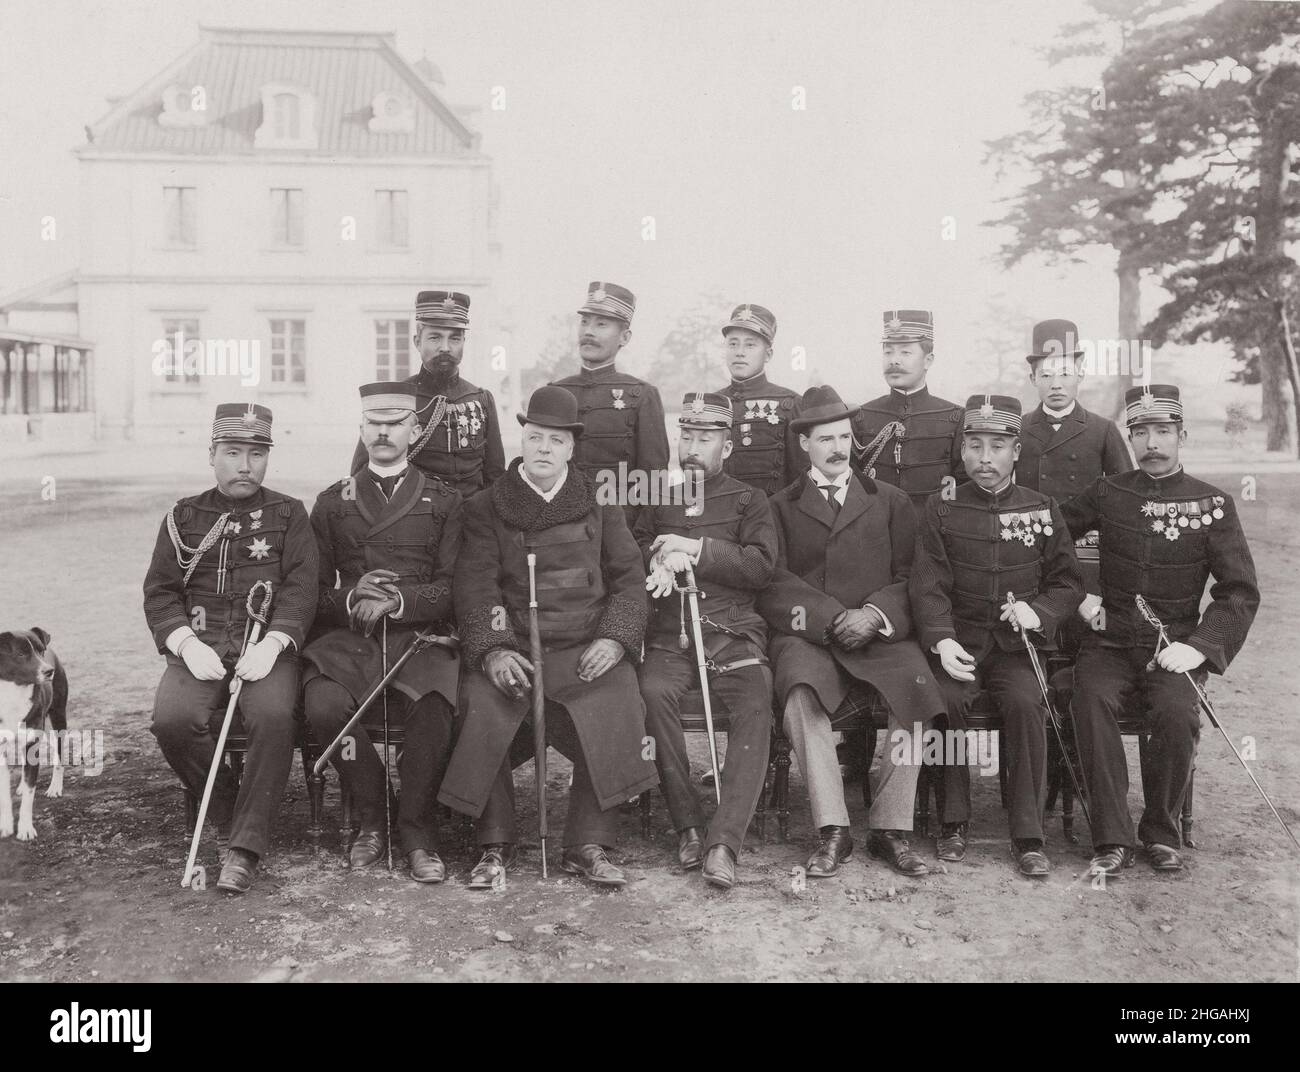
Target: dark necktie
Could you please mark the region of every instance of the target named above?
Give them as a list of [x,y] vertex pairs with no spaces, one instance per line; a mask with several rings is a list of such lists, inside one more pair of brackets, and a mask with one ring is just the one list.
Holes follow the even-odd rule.
[[403,476],[405,471],[401,473],[384,476],[376,476],[375,478],[378,485],[386,500],[391,500],[396,486],[398,482]]
[[819,485],[820,490],[824,492],[834,515],[837,517],[841,509],[841,505],[836,497],[836,493],[838,489],[836,485]]

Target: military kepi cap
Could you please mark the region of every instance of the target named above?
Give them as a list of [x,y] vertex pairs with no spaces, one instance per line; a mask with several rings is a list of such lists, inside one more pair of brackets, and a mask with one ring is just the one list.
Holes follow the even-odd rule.
[[212,432],[212,442],[225,441],[241,442],[272,447],[272,412],[268,407],[253,403],[222,403],[216,407]]
[[415,411],[417,407],[417,389],[414,383],[385,381],[365,384],[359,388],[362,412],[371,415],[385,419],[400,419],[406,415]]
[[1066,356],[1077,357],[1082,356],[1084,352],[1079,346],[1079,336],[1077,325],[1072,321],[1064,319],[1051,319],[1036,323],[1032,330],[1031,353],[1025,358],[1032,367],[1035,362],[1049,358]]
[[549,384],[535,390],[529,400],[526,414],[517,414],[517,419],[521,425],[532,424],[548,428],[570,431],[576,437],[582,434],[584,426],[579,417],[578,402],[576,396],[564,387]]
[[417,295],[415,317],[418,323],[444,327],[467,328],[469,324],[469,313],[470,299],[468,295],[459,292],[443,290],[422,291]]
[[773,342],[777,327],[776,318],[771,311],[761,306],[752,304],[744,304],[736,307],[732,312],[728,321],[721,329],[724,338],[731,330],[741,329],[755,333],[765,339],[769,344]]
[[630,324],[635,310],[636,300],[634,294],[629,290],[616,284],[596,281],[589,284],[586,303],[577,311],[581,314],[614,317]]
[[799,417],[789,422],[789,431],[794,434],[809,434],[814,427],[852,417],[853,409],[842,401],[834,387],[827,385],[809,388],[802,396],[802,410]]
[[726,396],[718,393],[688,392],[683,398],[683,410],[678,422],[679,426],[704,429],[728,429],[732,427],[733,417],[730,399]]
[[1139,424],[1152,423],[1183,422],[1183,413],[1179,388],[1169,384],[1153,384],[1133,387],[1126,391],[1125,402],[1126,426],[1131,427]]
[[927,341],[932,343],[934,336],[932,311],[909,309],[892,309],[884,311],[882,342],[916,342]]
[[1020,435],[1022,409],[1020,401],[1012,396],[989,394],[970,395],[965,407],[963,430],[967,432],[990,432],[1015,435]]

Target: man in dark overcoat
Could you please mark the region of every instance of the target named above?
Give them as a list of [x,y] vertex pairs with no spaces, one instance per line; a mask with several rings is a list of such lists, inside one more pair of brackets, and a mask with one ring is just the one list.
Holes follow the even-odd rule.
[[[315,635],[304,653],[304,710],[318,744],[325,747],[336,738],[359,705],[420,630],[448,632],[452,611],[451,581],[459,543],[460,493],[408,462],[407,448],[421,430],[415,415],[417,391],[415,384],[382,382],[361,386],[362,438],[368,453],[368,466],[320,493],[310,515],[320,557],[320,585]],[[396,817],[402,846],[414,881],[437,884],[446,877],[437,849],[436,792],[450,753],[460,663],[452,641],[448,639],[419,651],[408,660],[391,687],[389,719],[404,726],[404,742],[398,762],[401,788]],[[331,758],[352,793],[360,828],[348,854],[352,868],[368,867],[384,856],[387,848],[386,774],[363,724],[358,724]],[[369,708],[368,720],[381,723],[383,696]]]
[[809,877],[833,876],[854,847],[830,719],[856,684],[875,689],[890,709],[889,732],[873,794],[869,851],[905,875],[920,876],[929,870],[909,844],[919,767],[913,760],[913,736],[945,709],[943,696],[913,634],[908,584],[916,548],[915,514],[905,493],[869,478],[854,480],[850,465],[852,411],[831,387],[815,387],[803,395],[803,414],[790,428],[811,461],[810,470],[771,498],[779,543],[777,571],[758,604],[774,635],[769,646],[779,711],[808,787],[813,818],[821,840],[806,865]]
[[627,879],[606,855],[617,839],[618,805],[658,782],[645,740],[645,717],[633,666],[640,658],[647,611],[644,567],[620,506],[598,504],[593,483],[571,462],[575,440],[584,431],[572,392],[550,385],[535,391],[523,416],[523,454],[494,485],[470,499],[465,507],[462,542],[453,588],[466,674],[457,742],[437,799],[475,819],[483,856],[471,875],[471,888],[489,888],[514,860],[516,837],[511,771],[532,752],[531,703],[533,667],[529,659],[529,553],[536,554],[536,592],[543,661],[547,740],[574,763],[563,840],[562,869],[602,885],[622,886]]

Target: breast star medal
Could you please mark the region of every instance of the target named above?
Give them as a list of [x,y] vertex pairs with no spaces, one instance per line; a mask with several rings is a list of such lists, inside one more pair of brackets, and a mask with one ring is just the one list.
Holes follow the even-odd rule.
[[241,523],[234,521],[228,521],[225,530],[225,535],[230,536],[235,535],[239,535],[242,530],[242,526]]
[[250,558],[257,560],[267,557],[271,549],[269,544],[264,538],[258,537],[251,542],[247,547]]

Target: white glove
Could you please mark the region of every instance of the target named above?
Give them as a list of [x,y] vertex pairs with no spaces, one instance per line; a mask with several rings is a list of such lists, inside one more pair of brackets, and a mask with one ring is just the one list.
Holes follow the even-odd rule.
[[237,663],[234,671],[235,675],[245,681],[257,681],[265,677],[271,670],[283,647],[277,638],[268,636],[260,641],[251,648],[246,650]]
[[936,651],[940,658],[943,668],[951,678],[961,681],[975,681],[974,668],[975,660],[955,639],[946,638],[936,644]]
[[193,676],[199,681],[216,681],[224,679],[226,672],[221,660],[215,650],[194,635],[181,643],[178,653]]
[[1174,642],[1163,649],[1156,657],[1155,661],[1163,669],[1169,672],[1178,673],[1189,672],[1199,667],[1205,660],[1205,655],[1189,645],[1179,642]]
[[1091,624],[1101,611],[1102,603],[1102,599],[1100,595],[1092,594],[1088,594],[1078,608],[1078,615],[1086,622]]
[[675,579],[673,572],[661,564],[653,565],[644,585],[653,598],[664,598],[672,593]]
[[1021,630],[1037,630],[1041,625],[1041,619],[1028,603],[1022,602],[1008,603],[1003,605],[1000,617],[1002,621],[1011,621],[1014,627],[1018,625]]

